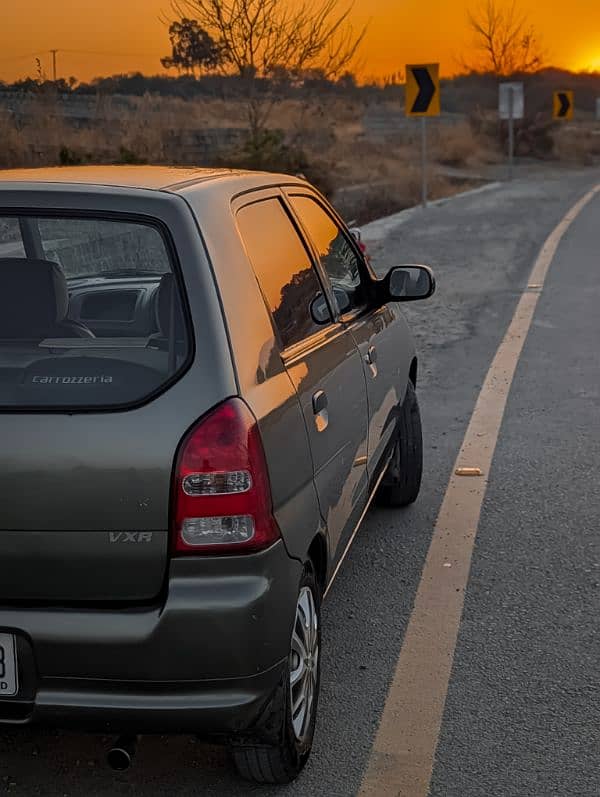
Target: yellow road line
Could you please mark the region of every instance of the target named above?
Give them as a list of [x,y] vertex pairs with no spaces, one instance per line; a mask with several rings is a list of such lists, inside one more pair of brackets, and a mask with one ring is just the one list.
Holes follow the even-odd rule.
[[[599,184],[572,207],[546,241],[535,263],[528,282],[541,290],[523,292],[504,338],[493,360],[480,393],[453,470],[437,520],[407,629],[359,797],[425,797],[428,792],[461,618],[475,539],[490,468],[515,370],[550,266],[562,237],[579,214],[600,190]],[[469,478],[459,474],[479,468],[483,475]]]

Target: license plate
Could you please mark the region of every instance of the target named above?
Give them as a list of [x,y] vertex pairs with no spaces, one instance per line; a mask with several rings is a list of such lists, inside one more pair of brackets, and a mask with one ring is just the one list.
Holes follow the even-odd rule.
[[0,633],[0,699],[7,697],[14,697],[18,691],[18,681],[15,637],[10,634]]

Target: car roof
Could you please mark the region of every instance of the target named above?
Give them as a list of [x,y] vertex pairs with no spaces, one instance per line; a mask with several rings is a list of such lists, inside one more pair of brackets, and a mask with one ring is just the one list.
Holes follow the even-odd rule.
[[137,166],[92,166],[58,167],[32,169],[0,170],[0,189],[10,183],[26,184],[32,188],[39,187],[45,184],[59,184],[65,187],[74,186],[129,188],[174,192],[205,183],[221,182],[229,178],[247,178],[241,182],[247,182],[248,186],[269,185],[285,182],[297,182],[296,178],[286,175],[219,168],[196,168],[136,165]]

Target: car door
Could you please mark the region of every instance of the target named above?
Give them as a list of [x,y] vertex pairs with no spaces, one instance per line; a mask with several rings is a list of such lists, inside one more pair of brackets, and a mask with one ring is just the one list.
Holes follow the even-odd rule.
[[369,413],[368,452],[368,470],[371,486],[375,484],[386,461],[397,420],[397,410],[402,400],[409,372],[408,347],[401,345],[404,327],[396,304],[373,306],[366,283],[371,279],[368,267],[350,234],[331,209],[317,196],[306,191],[289,190],[288,200],[316,250],[324,276],[331,285],[339,319],[354,339],[360,354],[366,383]]
[[[286,207],[282,194],[245,202],[236,215],[238,228],[272,319],[283,362],[297,392],[301,406],[313,460],[314,479],[321,511],[329,536],[330,554],[335,562],[342,556],[345,540],[349,538],[366,504],[368,481],[367,473],[368,413],[365,384],[361,358],[351,332],[341,323],[334,320],[318,274],[305,241]],[[326,314],[325,323],[315,323],[310,306],[316,299]],[[286,446],[286,429],[281,429],[281,446]],[[293,468],[293,452],[289,454]]]

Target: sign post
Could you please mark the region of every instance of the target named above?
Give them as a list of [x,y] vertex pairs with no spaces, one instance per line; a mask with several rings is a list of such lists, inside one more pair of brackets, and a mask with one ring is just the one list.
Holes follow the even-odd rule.
[[574,92],[569,90],[554,92],[553,99],[553,118],[556,120],[572,120],[574,115]]
[[509,118],[508,122],[509,128],[509,180],[513,179],[514,149],[514,91],[509,91]]
[[421,117],[421,159],[422,181],[422,206],[427,208],[428,192],[428,182],[427,178],[428,164],[427,141],[427,117],[439,116],[441,111],[439,79],[439,64],[430,64],[426,65],[406,65],[405,112],[408,117]]
[[499,118],[508,121],[508,173],[509,181],[513,179],[515,142],[514,129],[514,120],[524,119],[524,88],[523,83],[511,82],[506,83],[501,83],[499,87]]
[[427,147],[427,124],[426,117],[421,117],[421,159],[422,189],[421,193],[422,201],[422,205],[425,209],[427,206],[428,182],[427,168],[428,166]]

